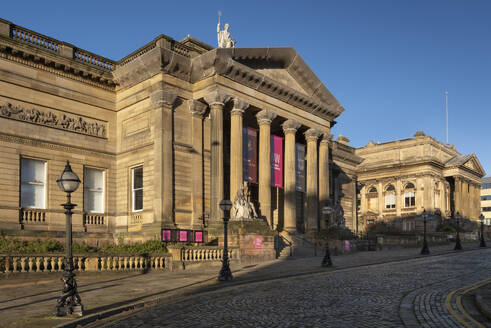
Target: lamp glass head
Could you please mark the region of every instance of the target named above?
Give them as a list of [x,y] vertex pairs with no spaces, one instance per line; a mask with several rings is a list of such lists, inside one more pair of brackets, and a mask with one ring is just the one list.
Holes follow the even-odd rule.
[[60,176],[56,181],[58,185],[61,190],[67,193],[71,193],[77,190],[81,182],[79,178],[72,170],[69,162],[68,160],[64,170]]

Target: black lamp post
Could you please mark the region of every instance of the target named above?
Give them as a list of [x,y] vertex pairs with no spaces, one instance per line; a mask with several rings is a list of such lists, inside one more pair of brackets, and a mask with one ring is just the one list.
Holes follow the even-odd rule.
[[479,247],[486,247],[486,245],[484,237],[484,217],[482,213],[479,218],[480,218],[481,226],[480,243]]
[[[325,253],[321,266],[324,267],[330,267],[333,265],[331,260],[329,247],[328,236],[326,236]],[[330,215],[333,211],[332,207],[326,206],[322,208],[322,213],[325,217],[326,223],[326,227],[329,228],[329,222],[328,215]]]
[[457,212],[455,216],[457,221],[457,226],[456,239],[456,243],[454,249],[455,250],[462,250],[462,247],[460,237],[460,219],[461,217],[459,212]]
[[83,306],[77,288],[77,284],[75,278],[72,251],[72,209],[77,205],[72,203],[71,202],[71,193],[78,189],[81,181],[72,170],[68,160],[64,170],[57,180],[58,185],[62,191],[67,193],[67,202],[61,205],[64,207],[66,216],[66,250],[64,274],[63,275],[62,280],[64,284],[62,292],[62,296],[58,299],[55,311],[55,316],[64,316],[68,314],[73,314],[79,316],[83,316]]
[[424,209],[422,214],[424,226],[424,233],[423,246],[421,251],[421,255],[428,255],[430,252],[428,247],[427,238],[427,234],[426,236],[427,228],[426,230],[427,224],[427,214],[425,210],[426,209]]
[[232,203],[229,199],[224,199],[219,204],[220,208],[224,213],[224,219],[223,217],[224,225],[224,246],[222,263],[222,267],[219,273],[218,280],[221,281],[227,281],[234,280],[230,269],[229,263],[228,250],[228,228],[227,230],[228,225],[230,210],[232,207]]

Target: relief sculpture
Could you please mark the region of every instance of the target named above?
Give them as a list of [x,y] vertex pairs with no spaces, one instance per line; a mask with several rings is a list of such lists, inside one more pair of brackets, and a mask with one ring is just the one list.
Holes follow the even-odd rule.
[[86,121],[85,119],[79,116],[63,114],[60,116],[50,111],[49,112],[45,112],[35,109],[27,109],[7,103],[8,104],[0,105],[0,117],[4,117],[17,120],[46,126],[70,131],[87,135],[105,138],[106,136],[106,128],[103,123],[91,122]]

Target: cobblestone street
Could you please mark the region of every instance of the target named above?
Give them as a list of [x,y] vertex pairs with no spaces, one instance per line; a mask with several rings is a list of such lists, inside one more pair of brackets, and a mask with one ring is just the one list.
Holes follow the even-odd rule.
[[477,252],[458,253],[426,258],[419,258],[402,262],[373,265],[268,281],[241,285],[196,295],[172,304],[162,305],[122,317],[119,321],[113,323],[110,327],[164,327],[316,327],[464,327],[451,313],[445,305],[445,299],[453,290],[487,280],[491,277],[491,248]]

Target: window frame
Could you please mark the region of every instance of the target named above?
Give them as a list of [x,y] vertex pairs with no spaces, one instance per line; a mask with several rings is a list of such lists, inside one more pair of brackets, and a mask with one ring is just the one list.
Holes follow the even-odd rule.
[[[414,184],[415,183],[409,182],[404,186],[404,208],[411,208],[416,207],[416,188]],[[407,201],[409,198],[409,206]],[[411,195],[407,196],[409,195],[407,194],[413,194]]]
[[[48,182],[47,176],[48,178],[48,161],[44,159],[34,158],[25,156],[21,156],[19,166],[20,166],[19,175],[19,204],[21,208],[36,209],[46,210],[48,202],[47,196],[48,196],[47,192],[48,190],[47,186]],[[42,162],[44,165],[44,182],[42,183],[43,187],[43,203],[42,207],[30,206],[24,206],[22,203],[22,185],[41,185],[33,182],[26,182],[22,181],[22,161],[24,160]]]
[[[143,189],[144,191],[143,182],[143,165],[139,165],[132,167],[130,172],[131,176],[131,212],[133,213],[142,212],[143,210]],[[142,184],[141,188],[137,188],[137,189],[134,188],[135,176],[135,172],[138,168],[142,170],[142,175],[141,173],[142,179]],[[135,195],[135,191],[139,191],[140,189],[142,192],[142,200],[141,209],[135,209],[135,201],[136,199]]]
[[[102,168],[88,166],[84,166],[83,169],[84,178],[83,185],[83,201],[84,199],[83,209],[84,213],[88,213],[101,214],[105,213],[106,209],[106,169]],[[93,170],[102,171],[102,207],[103,207],[101,212],[97,211],[90,211],[86,209],[86,197],[87,189],[85,181],[86,181],[86,170]],[[91,192],[98,192],[96,191],[88,191]]]

